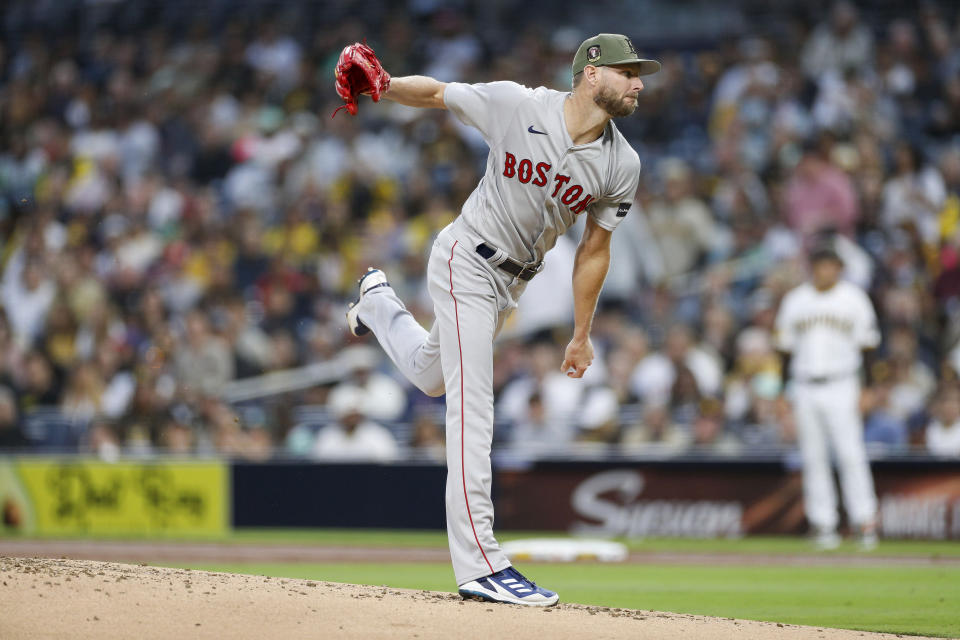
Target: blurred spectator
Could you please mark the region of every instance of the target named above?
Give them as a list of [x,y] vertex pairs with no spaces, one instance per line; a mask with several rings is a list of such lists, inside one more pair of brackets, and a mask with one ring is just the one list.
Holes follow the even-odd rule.
[[105,388],[104,382],[95,366],[90,362],[83,362],[75,368],[67,382],[64,392],[62,407],[65,414],[70,417],[88,421],[102,414],[102,399]]
[[532,457],[559,451],[563,451],[572,439],[572,430],[564,427],[562,423],[554,422],[547,419],[547,413],[541,394],[535,391],[527,399],[527,407],[522,418],[515,423],[510,432],[509,446],[512,451],[521,455]]
[[456,81],[462,78],[464,73],[477,61],[482,51],[480,42],[467,23],[466,15],[449,9],[444,9],[434,13],[432,34],[426,41],[426,56],[430,62],[424,73],[443,81]]
[[59,382],[55,373],[48,359],[41,352],[33,351],[25,355],[21,375],[16,388],[21,413],[27,413],[36,407],[45,406],[54,406],[58,404],[61,392]]
[[689,272],[710,253],[718,239],[713,217],[705,204],[692,193],[692,175],[688,166],[680,160],[668,159],[661,164],[660,172],[664,185],[663,198],[654,200],[646,210],[651,231],[659,247],[664,265],[664,276],[668,278]]
[[944,182],[939,172],[934,166],[925,165],[920,149],[901,142],[897,147],[895,153],[895,174],[886,182],[883,193],[883,207],[882,218],[885,225],[891,229],[902,226],[914,227],[926,243],[934,244],[938,241],[940,233],[939,222],[939,214],[943,206],[946,195]]
[[708,400],[702,403],[692,425],[691,432],[691,445],[695,450],[713,452],[717,454],[730,456],[740,454],[742,447],[740,441],[731,433],[726,430],[723,415],[722,407],[719,402]]
[[690,327],[680,324],[676,324],[669,329],[665,347],[666,355],[671,361],[675,369],[674,395],[676,395],[676,377],[680,375],[681,370],[687,370],[692,374],[691,387],[687,393],[695,392],[701,395],[715,395],[720,393],[723,375],[723,365],[719,357],[706,346],[697,343],[695,334]]
[[[838,254],[844,263],[843,279],[849,281],[866,290],[870,288],[874,275],[873,257],[857,244],[845,236],[833,235]],[[828,230],[826,235],[832,235],[832,230]]]
[[259,36],[246,48],[246,59],[255,70],[264,74],[282,88],[289,88],[297,79],[301,54],[299,45],[291,37],[278,34],[276,26],[273,22],[266,22],[261,26]]
[[121,452],[120,444],[117,434],[111,424],[100,420],[96,420],[88,427],[87,436],[87,449],[105,462],[115,462],[119,459]]
[[184,421],[184,417],[182,411],[172,411],[160,424],[157,439],[159,448],[165,455],[188,455],[195,452],[196,438],[194,430]]
[[666,454],[677,454],[686,450],[691,442],[689,431],[682,428],[671,420],[669,408],[665,405],[651,404],[644,407],[642,422],[627,426],[624,430],[621,440],[622,445],[625,451],[647,451]]
[[14,385],[14,378],[16,370],[20,362],[21,350],[16,346],[6,312],[3,306],[0,304],[0,385],[11,387]]
[[273,345],[269,335],[254,323],[250,319],[246,303],[239,297],[233,297],[225,302],[221,309],[224,319],[224,337],[232,348],[235,371],[238,379],[260,374],[270,368],[273,357],[272,350]]
[[892,380],[887,372],[884,373],[885,363],[879,363],[874,366],[875,373],[874,377],[882,377],[868,388],[863,390],[861,400],[861,411],[864,417],[864,440],[870,449],[875,451],[879,448],[890,450],[896,450],[906,446],[908,439],[907,420],[896,412],[891,406],[891,394]]
[[944,79],[941,96],[931,106],[931,117],[930,128],[932,133],[944,136],[955,135],[960,132],[960,79],[956,76],[956,70]]
[[[230,457],[251,460],[264,460],[272,455],[270,438],[263,424],[243,424],[238,413],[222,401],[211,399],[207,399],[203,401],[201,418],[203,422],[205,434],[209,437],[216,453]],[[202,454],[205,443],[200,441],[198,448]]]
[[97,369],[105,385],[100,397],[101,405],[101,412],[108,418],[116,419],[125,414],[131,402],[135,390],[136,384],[133,374],[124,365],[127,350],[125,346],[109,341],[103,340],[97,348],[96,355],[96,363]]
[[446,460],[444,425],[428,412],[419,412],[413,420],[413,432],[410,443],[410,447],[414,455],[424,457],[429,460],[440,463]]
[[960,378],[960,341],[953,348],[948,355],[945,364],[954,379]]
[[667,402],[675,377],[674,367],[669,358],[659,352],[650,349],[649,338],[645,332],[638,330],[631,333],[626,348],[631,358],[637,363],[631,375],[631,389],[636,397],[646,403],[663,404]]
[[10,260],[6,266],[0,288],[3,306],[6,310],[16,343],[21,348],[29,348],[44,331],[46,316],[56,296],[56,287],[52,279],[45,277],[44,268],[37,257],[28,258],[23,251],[19,251]]
[[775,352],[769,332],[758,327],[749,327],[742,331],[736,340],[736,358],[732,370],[725,383],[725,410],[727,419],[736,424],[745,424],[751,421],[752,413],[758,398],[777,397],[781,390],[781,373],[780,358]]
[[319,460],[330,461],[375,461],[386,462],[396,459],[398,455],[398,448],[394,436],[384,427],[369,419],[366,414],[365,394],[362,389],[355,387],[343,388],[330,408],[336,421],[323,427],[318,433],[312,448],[312,457]]
[[[527,424],[528,437],[547,440],[551,438],[564,442],[572,441],[575,428],[575,422],[583,391],[583,385],[558,370],[562,361],[560,348],[556,344],[540,338],[530,346],[526,370],[506,386],[501,394],[496,407],[499,417],[516,425]],[[537,437],[534,433],[543,434]]]
[[18,411],[13,391],[6,387],[0,387],[0,451],[25,448],[30,445],[21,430]]
[[224,384],[233,378],[233,360],[226,344],[221,338],[211,333],[208,318],[198,310],[191,310],[185,318],[184,342],[178,347],[175,357],[176,374],[180,386],[189,394],[212,394],[218,392]]
[[700,391],[695,375],[684,363],[675,367],[675,377],[671,392],[669,405],[672,419],[688,430],[698,415],[700,405],[703,395]]
[[848,69],[856,69],[865,70],[871,62],[873,39],[869,29],[858,21],[857,9],[850,1],[842,0],[834,4],[828,21],[817,26],[804,44],[800,57],[805,72],[812,80],[817,80],[824,74],[830,72],[838,72]]
[[919,358],[916,333],[910,327],[898,326],[890,329],[887,339],[886,350],[888,356],[886,363],[889,368],[889,408],[895,418],[905,420],[925,407],[928,399],[936,388],[936,380],[933,371]]
[[613,444],[619,440],[621,434],[620,413],[621,407],[617,393],[613,388],[602,386],[595,386],[587,392],[579,422],[579,429],[578,441]]
[[319,428],[315,424],[303,423],[293,425],[284,438],[283,445],[285,452],[290,455],[297,457],[304,457],[310,454]]
[[337,406],[339,396],[342,392],[348,396],[359,389],[363,394],[363,407],[366,416],[376,421],[390,421],[400,419],[407,407],[406,395],[399,383],[391,377],[376,370],[381,357],[374,347],[366,345],[353,345],[341,351],[342,362],[346,372],[345,381],[331,391],[328,402],[333,406]]
[[944,386],[938,393],[933,406],[933,419],[926,428],[926,440],[927,450],[934,455],[943,456],[960,457],[960,388],[955,384]]
[[784,203],[786,218],[790,226],[804,237],[808,239],[818,232],[827,229],[835,229],[845,234],[852,234],[859,215],[857,196],[850,178],[838,168],[829,163],[818,148],[812,147],[805,150],[785,188]]
[[777,85],[783,78],[782,71],[772,58],[773,50],[767,41],[759,37],[751,36],[741,40],[737,47],[738,62],[728,67],[719,79],[714,90],[714,111],[712,119],[713,130],[718,134],[720,146],[726,151],[736,151],[738,158],[729,160],[738,164],[742,162],[745,168],[760,168],[768,141],[770,121],[774,114]]
[[722,367],[725,371],[729,369],[733,356],[733,339],[737,326],[735,317],[729,308],[724,303],[708,303],[703,313],[702,343],[705,349],[716,354],[722,362]]

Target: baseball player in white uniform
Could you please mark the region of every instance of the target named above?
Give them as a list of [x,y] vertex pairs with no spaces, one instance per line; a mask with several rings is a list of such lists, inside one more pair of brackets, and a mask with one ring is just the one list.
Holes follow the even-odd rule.
[[870,548],[877,546],[876,517],[877,502],[863,438],[863,426],[859,408],[862,350],[875,348],[881,342],[875,312],[866,292],[841,278],[843,264],[832,244],[822,241],[810,253],[812,279],[789,292],[783,299],[776,321],[778,348],[789,355],[789,375],[792,381],[792,399],[803,466],[803,483],[806,514],[813,530],[815,543],[824,550],[839,547],[837,500],[832,474],[831,449],[838,465],[844,505],[851,525],[859,534],[861,547]]
[[572,92],[528,88],[509,81],[480,84],[445,83],[423,76],[393,78],[385,97],[407,106],[446,108],[463,122],[478,129],[490,147],[485,175],[463,206],[461,215],[440,233],[433,246],[426,270],[436,320],[428,332],[408,313],[380,270],[371,269],[360,281],[360,297],[347,313],[349,327],[356,335],[372,331],[395,364],[412,383],[431,396],[446,394],[446,440],[447,462],[446,509],[449,546],[457,584],[463,597],[545,607],[556,603],[559,595],[536,585],[514,569],[494,538],[490,455],[493,432],[493,342],[530,279],[540,271],[544,255],[580,216],[588,218],[571,277],[575,300],[574,332],[560,368],[573,378],[581,378],[595,356],[589,336],[594,310],[609,264],[611,234],[630,209],[639,181],[640,159],[611,121],[634,112],[643,83],[639,77],[660,70],[659,62],[639,58],[628,37],[603,33],[585,41],[574,56]]

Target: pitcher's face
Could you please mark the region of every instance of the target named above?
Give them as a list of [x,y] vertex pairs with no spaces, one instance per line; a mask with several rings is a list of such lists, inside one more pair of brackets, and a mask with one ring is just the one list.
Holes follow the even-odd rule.
[[599,68],[601,82],[593,101],[612,117],[623,117],[631,115],[637,108],[639,93],[643,90],[644,86],[638,73],[639,69],[636,65],[623,65],[619,66],[607,66]]

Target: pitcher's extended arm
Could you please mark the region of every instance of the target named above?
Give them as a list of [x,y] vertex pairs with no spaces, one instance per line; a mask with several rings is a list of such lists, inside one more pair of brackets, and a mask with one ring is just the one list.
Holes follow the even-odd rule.
[[407,106],[422,108],[446,108],[443,98],[446,84],[430,77],[413,75],[415,76],[393,77],[389,89],[383,97]]

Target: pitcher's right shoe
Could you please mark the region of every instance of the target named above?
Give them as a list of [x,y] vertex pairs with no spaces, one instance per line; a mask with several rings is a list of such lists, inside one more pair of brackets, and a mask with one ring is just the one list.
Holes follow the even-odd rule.
[[359,320],[357,306],[367,292],[378,287],[389,286],[383,271],[378,269],[368,268],[367,272],[358,280],[360,294],[356,301],[349,304],[348,310],[346,316],[348,327],[353,335],[359,337],[369,333],[370,329]]
[[558,594],[538,586],[511,566],[501,571],[466,583],[459,587],[459,594],[465,599],[478,599],[486,601],[543,607],[553,606],[558,603],[559,598]]

